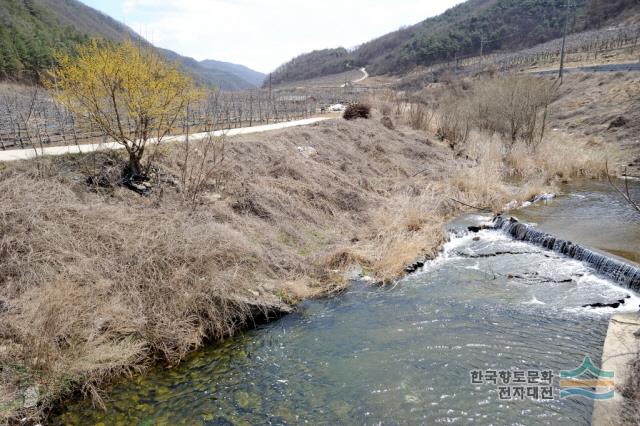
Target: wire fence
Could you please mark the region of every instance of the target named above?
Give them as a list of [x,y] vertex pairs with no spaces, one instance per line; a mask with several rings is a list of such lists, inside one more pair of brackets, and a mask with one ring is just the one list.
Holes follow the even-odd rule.
[[[562,39],[558,39],[516,52],[497,52],[462,56],[452,55],[449,60],[427,68],[435,74],[447,71],[461,72],[485,70],[491,68],[501,71],[507,71],[520,68],[545,65],[559,63],[562,49]],[[635,54],[640,61],[640,25],[632,25],[628,26],[583,32],[569,35],[566,42],[566,62],[580,62],[597,61],[610,54],[628,53],[632,60]],[[488,50],[487,43],[483,48]]]
[[[196,131],[200,128],[221,130],[262,125],[307,118],[327,112],[330,105],[337,103],[345,104],[357,101],[369,88],[348,86],[346,87],[322,87],[275,90],[255,90],[243,92],[229,92],[217,91],[211,92],[200,102],[190,105],[183,118],[170,133],[181,134],[186,129]],[[0,88],[0,150],[19,149],[34,147],[91,143],[106,141],[106,136],[86,118],[75,116],[54,101],[50,94],[41,88],[5,85]]]

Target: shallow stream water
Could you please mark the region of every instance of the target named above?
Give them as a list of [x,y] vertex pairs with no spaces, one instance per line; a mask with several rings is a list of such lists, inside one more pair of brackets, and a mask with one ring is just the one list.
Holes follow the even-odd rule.
[[[585,265],[526,243],[513,241],[498,231],[484,230],[477,234],[454,234],[439,258],[427,264],[424,269],[391,287],[377,288],[355,282],[348,292],[333,299],[305,302],[297,313],[243,334],[218,346],[205,348],[177,368],[168,371],[160,368],[136,379],[118,383],[108,390],[107,411],[94,410],[88,402],[73,404],[56,421],[69,424],[199,424],[218,425],[241,424],[479,424],[513,425],[552,424],[590,424],[592,404],[587,398],[560,399],[557,373],[578,367],[587,355],[598,365],[609,318],[614,312],[639,310],[640,298],[596,275]],[[638,222],[614,193],[590,181],[571,188],[571,196],[563,196],[549,204],[514,213],[520,218],[584,244],[634,259],[639,250]],[[492,383],[472,384],[472,371],[553,371],[553,400],[521,399],[501,400],[498,385]],[[452,231],[461,231],[471,224],[487,221],[487,217],[468,215],[451,224]],[[626,301],[618,310],[583,308],[587,304],[620,300]],[[624,232],[617,232],[619,226],[626,227]],[[618,224],[607,228],[611,220]]]

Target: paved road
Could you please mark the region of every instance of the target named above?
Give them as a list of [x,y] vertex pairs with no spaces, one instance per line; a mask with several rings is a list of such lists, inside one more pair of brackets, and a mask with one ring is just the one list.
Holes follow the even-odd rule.
[[365,68],[364,67],[359,70],[363,73],[363,77],[359,79],[353,81],[352,83],[359,83],[369,78],[369,75]]
[[[573,73],[578,72],[595,73],[628,72],[640,72],[640,62],[638,63],[616,64],[609,64],[601,65],[570,68],[565,68],[565,73]],[[553,75],[558,74],[559,70],[555,69],[556,70],[549,70],[536,72],[532,72],[532,74],[539,75]]]
[[[360,78],[351,82],[351,84],[359,83],[369,78],[369,75],[365,68],[361,68],[360,70],[363,74],[363,77]],[[347,83],[344,84],[339,87],[343,87],[343,88],[347,86]]]
[[[41,156],[59,156],[69,154],[89,153],[97,151],[123,149],[123,145],[113,142],[108,143],[64,146],[24,149],[16,150],[0,151],[0,162],[5,162],[34,159]],[[264,132],[308,125],[323,121],[332,119],[334,117],[318,117],[308,119],[251,127],[233,129],[213,132],[213,136],[231,136]],[[161,143],[178,142],[183,142],[187,139],[185,135],[165,138]],[[210,135],[207,133],[199,133],[190,135],[190,140],[200,140]],[[147,143],[153,144],[156,140],[151,140]]]

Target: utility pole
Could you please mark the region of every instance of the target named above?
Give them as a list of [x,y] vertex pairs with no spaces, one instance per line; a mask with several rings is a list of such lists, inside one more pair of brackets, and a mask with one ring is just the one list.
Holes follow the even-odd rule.
[[564,71],[565,51],[566,47],[566,40],[568,31],[569,19],[570,0],[567,0],[566,3],[565,20],[564,31],[561,54],[560,63],[559,75],[560,83],[562,84],[563,77]]
[[479,71],[481,72],[483,68],[483,63],[484,47],[485,41],[484,37],[485,36],[481,37],[480,56],[479,69],[480,67]]

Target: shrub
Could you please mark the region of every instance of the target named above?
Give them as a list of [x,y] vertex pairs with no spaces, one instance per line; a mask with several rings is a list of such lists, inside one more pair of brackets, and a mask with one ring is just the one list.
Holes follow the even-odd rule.
[[440,108],[436,135],[442,140],[447,142],[453,150],[457,150],[467,142],[472,127],[470,106],[468,99],[451,97],[443,102]]
[[354,120],[360,118],[369,119],[371,116],[371,108],[369,105],[362,103],[358,102],[352,104],[347,107],[342,117],[346,120]]
[[425,105],[419,104],[412,104],[408,110],[408,124],[415,130],[428,130],[430,126],[433,117],[433,113],[427,109]]
[[450,94],[441,104],[439,112],[438,135],[441,139],[448,141],[452,148],[465,144],[468,138],[470,127],[476,127],[490,134],[497,134],[504,137],[509,147],[513,147],[518,141],[522,141],[530,148],[535,150],[544,137],[550,105],[556,95],[556,86],[546,80],[534,77],[509,76],[505,78],[485,79],[478,82],[469,90],[461,91],[452,88]]
[[129,156],[129,164],[126,172],[129,177],[136,179],[147,174],[142,165],[143,156],[152,140],[157,144],[170,133],[174,125],[184,114],[189,103],[200,96],[189,77],[182,74],[177,65],[168,63],[150,48],[141,48],[129,39],[120,44],[106,44],[94,40],[87,44],[77,46],[75,55],[62,54],[57,58],[59,65],[51,70],[49,78],[43,82],[53,91],[57,100],[77,117],[88,117],[91,123],[103,133],[125,148]]

